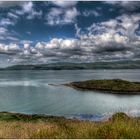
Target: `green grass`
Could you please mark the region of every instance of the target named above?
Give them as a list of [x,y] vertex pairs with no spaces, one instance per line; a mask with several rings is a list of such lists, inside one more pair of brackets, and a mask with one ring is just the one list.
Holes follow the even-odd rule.
[[87,90],[85,89],[89,90],[93,90],[106,91],[110,92],[123,93],[140,93],[140,83],[136,82],[132,82],[118,79],[114,79],[112,80],[92,80],[77,82],[73,82],[69,84],[66,85],[71,86],[73,86],[71,87]]
[[66,119],[62,117],[56,117],[36,115],[31,115],[17,114],[2,112],[4,113],[0,113],[0,138],[38,138],[69,138],[102,138],[106,139],[113,138],[131,138],[135,139],[136,138],[140,138],[140,119],[138,118],[132,118],[123,113],[117,113],[112,116],[108,121],[99,122],[83,121],[76,120]]

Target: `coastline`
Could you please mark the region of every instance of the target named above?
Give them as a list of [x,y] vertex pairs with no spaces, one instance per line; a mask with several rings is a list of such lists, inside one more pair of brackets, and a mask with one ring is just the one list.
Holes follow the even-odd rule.
[[[34,113],[32,114],[17,112],[2,111],[1,113],[0,111],[0,121],[2,121],[6,119],[7,122],[7,120],[9,121],[18,119],[16,120],[22,120],[29,121],[41,119],[45,120],[46,119],[64,119],[69,120],[84,121],[98,122],[102,122],[106,121],[110,119],[112,115],[117,114],[115,113],[110,113],[112,112],[105,114],[79,114],[63,115],[58,115],[42,114],[38,114]],[[8,116],[8,119],[7,117],[3,119],[3,115],[6,116]],[[10,119],[9,117],[10,115]]]

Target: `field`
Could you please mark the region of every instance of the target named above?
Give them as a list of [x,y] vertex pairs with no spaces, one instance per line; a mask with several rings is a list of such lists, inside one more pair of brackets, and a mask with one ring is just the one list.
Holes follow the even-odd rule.
[[102,138],[106,139],[113,138],[140,138],[140,119],[138,118],[131,118],[126,115],[127,114],[121,113],[117,113],[113,115],[110,119],[102,122],[82,121],[78,120],[66,119],[62,117],[45,116],[35,115],[29,115],[10,113],[5,112],[1,112],[0,115],[0,138],[52,138]]

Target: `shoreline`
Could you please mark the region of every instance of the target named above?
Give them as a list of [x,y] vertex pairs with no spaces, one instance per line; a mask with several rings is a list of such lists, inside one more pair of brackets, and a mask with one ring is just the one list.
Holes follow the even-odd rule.
[[[42,119],[63,119],[67,120],[80,121],[98,122],[102,122],[106,121],[110,118],[112,118],[110,117],[118,112],[114,113],[109,113],[112,115],[98,115],[94,114],[96,115],[92,114],[81,114],[65,115],[58,115],[42,114],[38,114],[32,113],[34,114],[24,113],[14,112],[6,111],[2,111],[1,113],[0,111],[0,121],[4,121],[1,118],[3,115],[7,115],[15,118],[16,121],[16,116],[19,120],[22,119],[20,120],[24,119],[23,120],[25,119],[26,121],[27,117],[30,121],[30,119],[32,120],[36,120],[41,118]],[[8,119],[11,120],[12,118],[5,119],[8,120]]]
[[[129,113],[123,112],[112,112],[111,114],[111,112],[106,115],[90,114],[75,114],[66,116],[64,115],[57,115],[41,114],[37,114],[33,113],[35,114],[22,113],[6,111],[2,111],[1,113],[0,111],[0,121],[6,121],[4,120],[8,121],[15,120],[21,121],[19,120],[28,121],[29,121],[41,119],[45,120],[48,119],[60,119],[76,121],[84,122],[82,121],[97,122],[101,122],[101,123],[105,121],[109,121],[114,116],[118,114],[124,114],[128,117],[134,119],[140,119],[140,116],[135,117],[128,114]],[[3,119],[3,115],[4,117],[6,116],[10,116]],[[103,119],[100,119],[101,118]]]

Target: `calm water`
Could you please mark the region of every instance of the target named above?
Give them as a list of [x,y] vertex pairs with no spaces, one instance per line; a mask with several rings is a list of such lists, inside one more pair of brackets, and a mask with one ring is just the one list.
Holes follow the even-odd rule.
[[47,84],[56,84],[67,83],[73,81],[77,81],[91,79],[104,79],[109,78],[107,79],[119,78],[134,81],[140,81],[140,70],[72,70],[74,71],[66,70],[59,71],[0,71],[0,111],[5,111],[26,113],[45,114],[67,116],[71,116],[73,115],[77,117],[93,119],[103,117],[114,112],[123,111],[128,113],[131,115],[140,116],[140,96],[136,95],[132,96],[124,96],[108,94],[98,93],[100,92],[80,91],[76,90],[69,87],[61,86],[52,86]]

